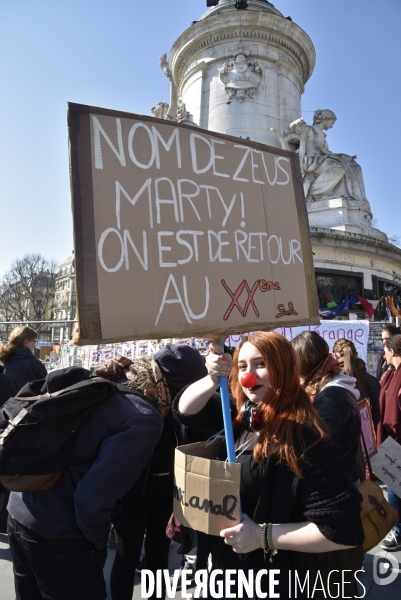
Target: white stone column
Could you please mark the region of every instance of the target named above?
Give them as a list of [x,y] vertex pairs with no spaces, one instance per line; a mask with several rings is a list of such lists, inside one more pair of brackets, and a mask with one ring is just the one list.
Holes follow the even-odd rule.
[[[197,125],[210,130],[280,147],[280,142],[271,130],[275,129],[284,135],[289,123],[301,116],[301,96],[305,83],[312,73],[315,62],[315,52],[311,40],[303,30],[290,20],[283,17],[279,11],[267,3],[256,0],[249,0],[247,10],[235,10],[235,2],[227,0],[207,12],[201,19],[181,34],[172,47],[168,61],[178,88],[178,92]],[[224,76],[220,72],[226,64],[228,73]]]

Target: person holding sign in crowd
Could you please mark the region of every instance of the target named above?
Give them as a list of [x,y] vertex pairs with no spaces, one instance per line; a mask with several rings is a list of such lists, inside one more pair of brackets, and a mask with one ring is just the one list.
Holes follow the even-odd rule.
[[[211,344],[206,363],[209,375],[187,388],[174,402],[175,415],[183,424],[202,427],[213,422],[217,431],[222,428],[219,388],[219,376],[229,376],[231,392],[234,400],[234,436],[237,459],[241,466],[240,496],[243,512],[243,522],[220,532],[220,538],[207,536],[208,545],[214,569],[254,570],[255,576],[261,569],[279,569],[280,574],[274,591],[280,593],[280,597],[289,597],[291,581],[289,574],[296,572],[300,582],[305,582],[314,554],[353,547],[362,543],[364,534],[359,516],[361,497],[346,475],[340,452],[327,440],[324,425],[299,381],[299,373],[295,353],[290,343],[282,336],[274,332],[259,332],[247,336],[237,348],[232,359],[228,354],[219,355],[219,346]],[[262,575],[261,586],[264,591],[269,590],[268,575]],[[303,590],[297,589],[297,598],[309,597],[306,585]]]
[[[389,435],[401,445],[401,339],[401,335],[399,334],[386,339],[385,352],[385,359],[388,367],[381,379],[380,408],[380,420],[377,431],[377,441],[379,446]],[[388,551],[398,551],[401,547],[401,522],[399,521],[389,533],[381,544],[381,547]],[[401,498],[388,487],[388,501],[398,512],[401,516]]]

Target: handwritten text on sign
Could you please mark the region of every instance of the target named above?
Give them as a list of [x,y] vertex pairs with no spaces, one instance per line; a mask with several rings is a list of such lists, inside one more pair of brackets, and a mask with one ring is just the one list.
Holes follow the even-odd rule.
[[[333,351],[333,346],[338,339],[346,339],[353,342],[361,359],[367,362],[367,352],[369,332],[369,321],[365,320],[335,321],[336,320],[322,320],[320,325],[314,326],[289,327],[277,328],[274,330],[285,337],[290,341],[295,337],[304,331],[314,331],[324,338],[328,344],[330,353]],[[231,334],[226,341],[226,345],[232,347],[236,347],[242,340],[244,336],[240,334],[239,335]]]
[[111,310],[116,295],[130,307],[134,298],[138,318],[133,337],[162,333],[207,332],[251,325],[291,321],[295,323],[309,318],[308,285],[305,269],[305,248],[309,251],[306,222],[299,225],[300,204],[295,197],[291,153],[208,133],[198,129],[141,117],[121,117],[104,114],[90,114],[94,222],[96,246],[96,264],[103,338],[128,337],[123,315]]

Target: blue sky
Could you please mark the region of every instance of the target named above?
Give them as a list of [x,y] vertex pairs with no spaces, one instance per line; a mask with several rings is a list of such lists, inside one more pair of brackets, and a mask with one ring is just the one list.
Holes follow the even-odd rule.
[[[168,83],[158,64],[159,57],[170,49],[177,36],[206,11],[206,0],[78,0],[0,0],[0,70],[2,81],[0,97],[0,241],[0,276],[10,267],[12,261],[30,252],[38,252],[61,263],[71,252],[73,244],[70,192],[66,108],[67,101],[145,114],[160,100],[169,101]],[[397,178],[400,171],[400,112],[401,0],[277,0],[273,3],[285,16],[289,16],[308,33],[317,51],[317,64],[302,99],[305,120],[311,122],[313,111],[319,108],[331,108],[339,118],[328,136],[330,150],[356,155],[363,170],[367,195],[379,227],[388,234],[401,233],[401,203]]]

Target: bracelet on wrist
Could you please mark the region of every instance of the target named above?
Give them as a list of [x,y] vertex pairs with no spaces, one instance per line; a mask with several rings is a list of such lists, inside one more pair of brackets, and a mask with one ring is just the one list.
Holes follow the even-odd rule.
[[272,534],[272,527],[273,527],[272,523],[269,523],[266,527],[266,531],[265,538],[267,542],[268,550],[270,554],[269,562],[273,562],[273,557],[277,554],[277,550],[274,546]]
[[261,546],[263,550],[264,554],[264,558],[266,561],[266,558],[270,551],[269,548],[267,540],[267,528],[268,526],[265,522],[261,527]]

